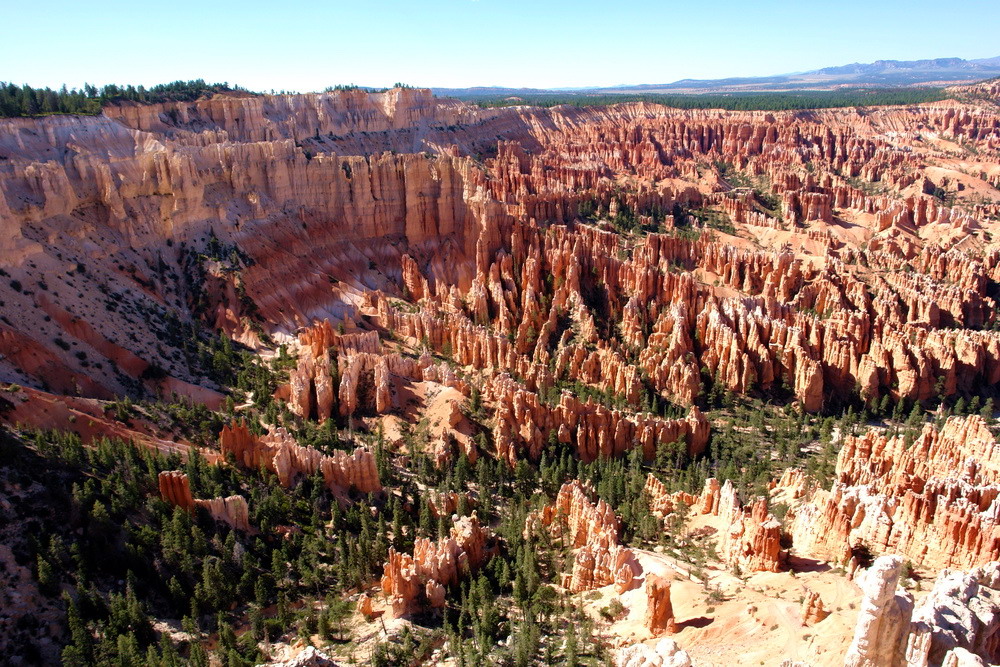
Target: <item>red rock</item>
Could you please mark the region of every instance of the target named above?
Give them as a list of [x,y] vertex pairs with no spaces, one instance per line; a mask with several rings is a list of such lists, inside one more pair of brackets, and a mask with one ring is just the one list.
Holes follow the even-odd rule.
[[763,571],[776,572],[783,569],[787,555],[780,546],[781,534],[781,524],[768,512],[767,499],[758,497],[749,507],[740,508],[738,504],[733,507],[727,521],[729,528],[721,532],[720,549],[723,561],[743,572],[752,572]]
[[363,447],[357,447],[352,454],[339,450],[328,456],[313,448],[296,445],[293,438],[283,429],[277,429],[269,435],[258,438],[251,433],[243,421],[224,426],[220,436],[220,447],[224,453],[232,453],[240,464],[249,467],[265,466],[276,473],[282,486],[290,486],[298,475],[310,476],[320,470],[328,487],[336,493],[344,493],[353,488],[362,493],[376,493],[382,491],[373,454]]
[[846,562],[851,547],[862,544],[877,553],[899,553],[919,567],[938,569],[946,567],[973,567],[1000,559],[1000,527],[997,479],[1000,474],[993,435],[978,416],[950,418],[939,431],[929,424],[910,446],[902,435],[890,439],[872,430],[860,437],[845,437],[836,468],[837,480],[829,490],[817,490],[806,502],[790,511],[791,531],[796,551]]
[[578,592],[615,584],[617,592],[621,593],[634,587],[642,570],[632,551],[619,545],[619,522],[612,509],[601,499],[596,505],[590,502],[582,485],[577,481],[564,483],[553,504],[544,506],[540,512],[529,515],[525,531],[547,530],[553,538],[572,548],[577,548],[571,573],[564,582],[571,592]]
[[663,518],[672,514],[682,502],[689,507],[695,507],[700,501],[699,497],[683,492],[668,493],[665,486],[653,475],[649,473],[644,488],[644,492],[649,499],[650,512],[659,517]]
[[159,489],[161,497],[164,501],[188,511],[192,510],[194,506],[194,500],[190,488],[190,484],[187,475],[180,471],[161,471],[158,476]]
[[646,575],[645,589],[647,600],[647,609],[644,622],[645,627],[655,636],[665,633],[673,633],[677,630],[670,596],[671,582],[655,574]]
[[373,620],[374,614],[373,602],[371,597],[364,593],[359,596],[359,599],[357,605],[357,610],[365,619],[369,621]]

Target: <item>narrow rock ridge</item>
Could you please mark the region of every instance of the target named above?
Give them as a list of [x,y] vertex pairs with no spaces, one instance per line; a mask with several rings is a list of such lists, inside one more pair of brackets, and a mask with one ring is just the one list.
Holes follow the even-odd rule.
[[297,476],[310,476],[320,471],[330,491],[342,496],[352,489],[363,494],[382,492],[373,453],[364,447],[358,447],[351,453],[339,450],[330,455],[325,455],[314,448],[299,446],[284,429],[280,428],[260,438],[252,433],[244,421],[237,421],[224,427],[219,437],[220,450],[226,455],[232,454],[238,464],[252,468],[263,466],[277,474],[280,483],[286,487],[290,486]]
[[190,512],[199,507],[205,509],[213,519],[225,523],[238,530],[251,533],[251,527],[249,521],[249,509],[245,498],[239,495],[235,495],[223,498],[201,499],[193,499],[188,476],[180,471],[161,471],[158,476],[158,482],[161,497],[164,501]]

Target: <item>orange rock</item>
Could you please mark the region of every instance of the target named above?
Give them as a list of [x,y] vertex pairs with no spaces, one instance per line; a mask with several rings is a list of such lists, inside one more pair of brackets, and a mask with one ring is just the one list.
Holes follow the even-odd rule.
[[443,607],[445,602],[445,588],[458,583],[460,578],[466,578],[479,569],[488,557],[486,542],[490,537],[488,529],[481,526],[475,513],[470,516],[460,518],[455,521],[448,538],[433,542],[426,538],[421,538],[416,541],[413,555],[401,554],[390,548],[389,561],[384,565],[381,586],[392,616],[397,618],[415,612],[425,604],[435,608]]
[[162,500],[188,511],[193,511],[195,507],[204,508],[215,520],[224,522],[237,529],[246,532],[251,530],[249,522],[249,512],[246,499],[238,495],[204,500],[200,499],[193,499],[189,480],[186,474],[181,471],[161,471],[158,476],[159,488]]
[[802,622],[803,626],[811,626],[823,620],[831,613],[826,610],[818,593],[810,590],[806,592],[802,605]]
[[190,483],[186,474],[180,471],[161,471],[158,476],[159,489],[161,497],[164,501],[188,511],[192,510],[194,506],[194,501],[190,487]]
[[362,447],[357,447],[352,454],[339,450],[328,456],[313,448],[299,446],[284,429],[277,429],[270,434],[259,438],[251,433],[244,422],[239,421],[224,427],[220,435],[220,447],[224,453],[232,453],[240,464],[249,467],[265,466],[276,473],[282,486],[290,486],[298,475],[310,476],[320,470],[328,487],[336,493],[345,493],[353,488],[362,493],[376,493],[382,490],[373,453]]
[[553,504],[544,506],[540,512],[529,515],[525,529],[526,534],[538,530],[546,530],[556,539],[569,546],[577,549],[574,559],[572,570],[565,583],[570,591],[578,592],[614,584],[619,594],[634,587],[642,570],[632,551],[619,545],[619,522],[611,507],[599,499],[596,505],[590,502],[582,485],[576,480],[563,484]]
[[357,605],[357,610],[366,620],[371,621],[374,616],[374,611],[372,598],[363,593],[359,597]]
[[670,595],[671,584],[669,580],[654,574],[649,574],[646,578],[645,589],[647,600],[647,609],[644,622],[645,627],[655,636],[665,633],[676,633],[676,627]]
[[873,430],[860,437],[845,437],[836,468],[837,480],[828,491],[820,489],[790,513],[792,541],[798,551],[820,557],[847,562],[850,548],[862,544],[877,553],[899,553],[919,567],[934,569],[949,567],[970,568],[1000,559],[1000,524],[997,480],[1000,473],[996,452],[996,441],[980,417],[951,417],[939,431],[929,423],[912,445],[901,435],[891,439]]

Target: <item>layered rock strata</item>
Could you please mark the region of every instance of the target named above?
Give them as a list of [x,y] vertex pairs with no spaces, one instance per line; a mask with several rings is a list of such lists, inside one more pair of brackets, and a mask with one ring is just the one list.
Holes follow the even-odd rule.
[[899,553],[919,567],[936,570],[948,567],[971,568],[1000,559],[1000,490],[995,439],[980,416],[950,417],[940,429],[929,423],[911,444],[903,434],[891,438],[872,429],[862,436],[845,438],[836,467],[836,480],[829,490],[817,490],[808,501],[794,508],[789,515],[795,550],[847,563],[852,547],[863,546],[875,553]]
[[[1000,118],[994,108],[976,104],[788,113],[684,111],[640,103],[603,108],[482,109],[433,97],[429,91],[392,90],[382,94],[344,91],[320,95],[243,97],[109,108],[100,116],[4,120],[0,125],[0,216],[4,229],[5,302],[11,315],[0,337],[3,379],[96,397],[215,388],[181,352],[180,335],[196,317],[252,346],[331,316],[356,320],[360,302],[381,292],[414,302],[430,347],[441,353],[446,341],[460,365],[511,369],[529,390],[574,381],[621,398],[634,415],[660,401],[689,405],[714,384],[737,393],[765,393],[787,387],[807,411],[860,390],[866,397],[920,400],[996,385],[1000,377],[1000,341],[988,328],[996,313],[987,281],[996,280],[996,249],[987,247],[991,217],[1000,211],[995,194]],[[327,364],[318,353],[294,372],[294,408],[302,415],[351,414],[356,405],[327,383]],[[925,131],[974,149],[975,168],[929,167]],[[711,209],[750,233],[761,249],[707,231],[693,211]],[[641,224],[655,232],[630,238],[589,222]],[[985,192],[983,197],[950,207],[932,193]],[[358,359],[359,373],[384,373],[383,361]],[[392,397],[378,392],[373,410],[384,409]],[[106,251],[107,259],[94,260],[90,243]],[[69,348],[54,343],[56,325]],[[754,187],[734,187],[737,174]]]
[[281,484],[287,487],[291,485],[297,476],[310,476],[320,471],[328,487],[336,493],[343,494],[352,489],[362,493],[379,493],[382,489],[373,454],[367,449],[359,447],[351,453],[339,450],[330,455],[325,455],[314,448],[299,446],[287,432],[279,428],[267,435],[259,437],[252,433],[244,422],[238,421],[224,427],[219,437],[220,447],[224,455],[232,454],[240,465],[253,468],[263,466],[276,473]]

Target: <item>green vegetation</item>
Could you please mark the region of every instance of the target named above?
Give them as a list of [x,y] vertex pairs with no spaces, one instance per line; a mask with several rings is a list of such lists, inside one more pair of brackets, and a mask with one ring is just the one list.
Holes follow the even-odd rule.
[[586,107],[641,102],[657,104],[680,109],[719,109],[743,111],[752,110],[799,110],[864,106],[879,106],[919,104],[947,99],[948,95],[942,88],[915,88],[865,89],[861,88],[832,91],[806,91],[714,94],[655,94],[550,93],[525,94],[513,97],[508,95],[462,96],[465,100],[483,107],[499,107],[521,105],[548,107],[563,105]]
[[70,89],[65,86],[57,90],[46,88],[34,88],[26,84],[19,86],[12,83],[0,82],[0,117],[36,116],[50,114],[68,114],[97,115],[105,105],[124,102],[151,103],[174,101],[190,101],[220,93],[254,94],[238,86],[231,86],[227,83],[207,84],[203,79],[188,81],[177,81],[148,88],[133,85],[121,86],[111,84],[98,88],[86,83],[82,89]]

